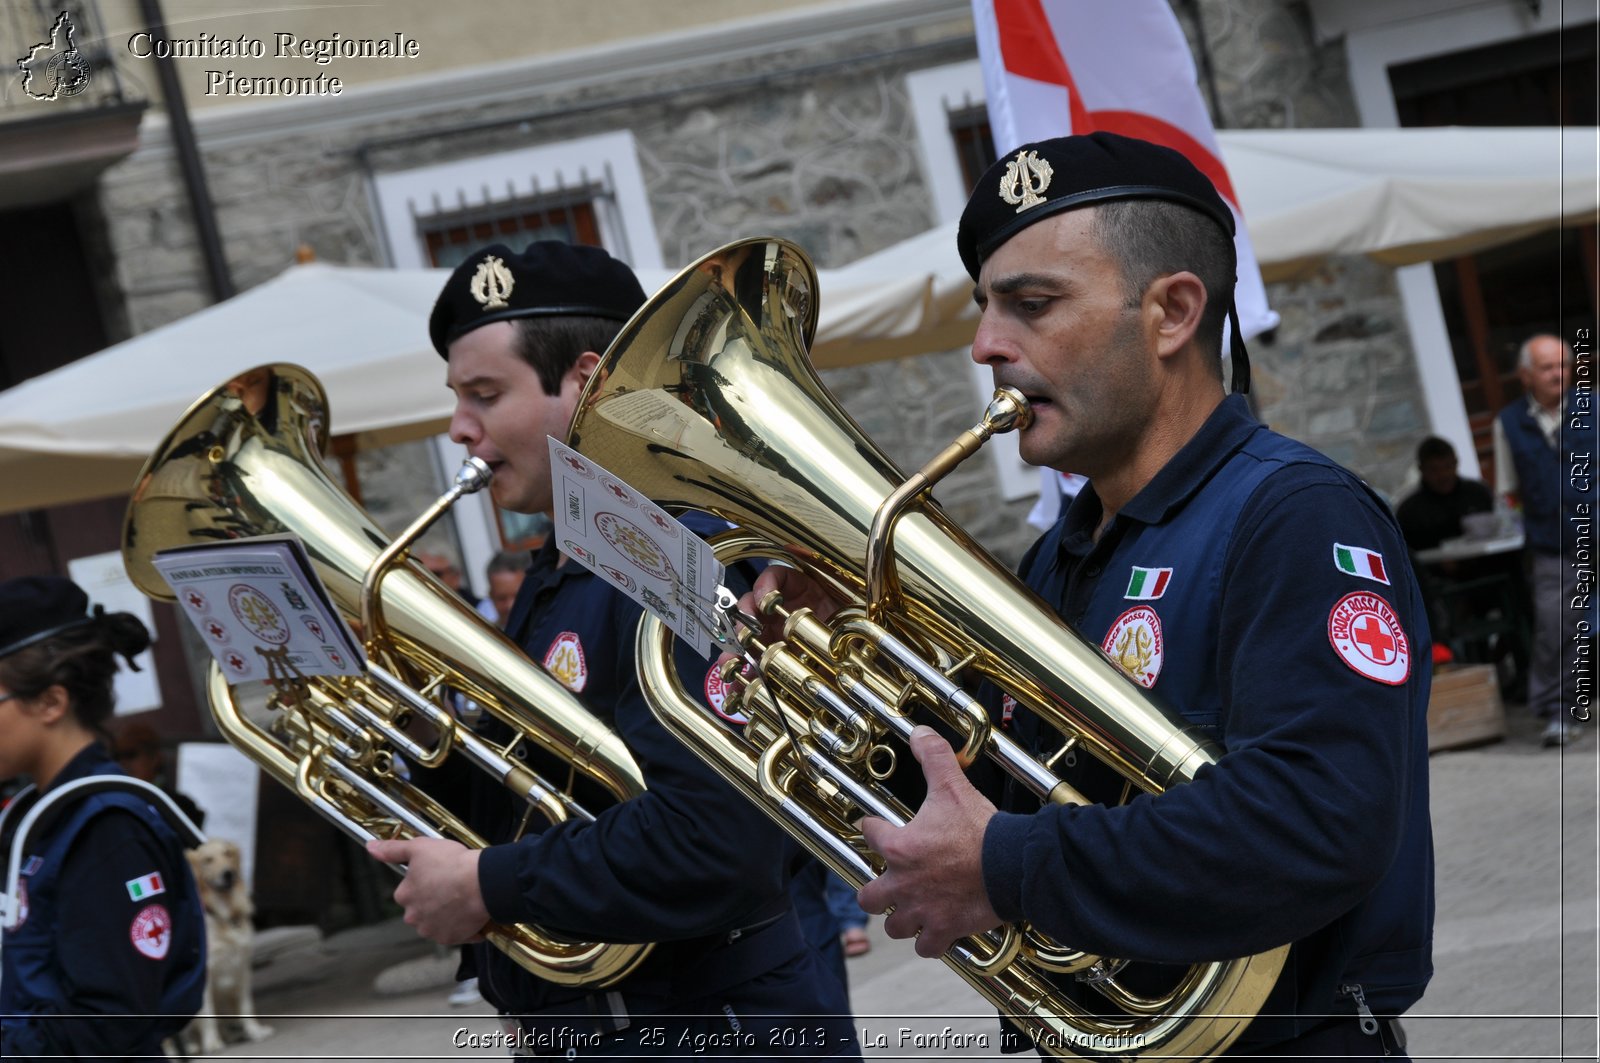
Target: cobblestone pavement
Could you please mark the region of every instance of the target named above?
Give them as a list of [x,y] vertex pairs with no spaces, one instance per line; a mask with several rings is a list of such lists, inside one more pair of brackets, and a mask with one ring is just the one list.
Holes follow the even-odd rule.
[[[1540,749],[1537,725],[1513,707],[1506,740],[1478,748],[1439,752],[1430,760],[1437,867],[1436,975],[1425,997],[1405,1021],[1414,1059],[1547,1061],[1597,1059],[1597,961],[1597,746],[1592,733],[1563,750]],[[503,1058],[503,1051],[463,1046],[499,1028],[487,1004],[452,1009],[447,1003],[455,961],[395,922],[318,939],[311,933],[268,932],[257,974],[256,1005],[276,1033],[258,1044],[232,1044],[224,1054],[239,1059],[434,1059]],[[869,1057],[981,1058],[998,1056],[996,1022],[987,1003],[941,963],[918,959],[906,943],[886,940],[876,919],[872,951],[850,962],[852,1000]]]

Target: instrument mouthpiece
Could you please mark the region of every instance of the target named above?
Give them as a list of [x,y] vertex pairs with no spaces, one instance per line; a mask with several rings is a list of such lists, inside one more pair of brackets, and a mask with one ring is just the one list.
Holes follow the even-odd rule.
[[997,388],[984,413],[984,419],[994,433],[1000,433],[1027,428],[1031,423],[1033,418],[1031,407],[1021,392],[1013,387],[1006,386]]
[[454,482],[457,488],[464,494],[477,492],[488,485],[492,477],[492,470],[481,458],[469,457],[456,472]]

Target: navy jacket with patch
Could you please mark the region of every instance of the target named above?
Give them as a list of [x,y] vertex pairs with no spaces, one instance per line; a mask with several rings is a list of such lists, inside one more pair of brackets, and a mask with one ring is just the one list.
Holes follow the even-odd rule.
[[[1117,807],[1038,807],[1014,792],[987,830],[983,850],[986,886],[995,911],[1006,920],[1025,918],[1066,944],[1110,957],[1180,964],[1239,957],[1294,942],[1284,973],[1240,1045],[1275,1044],[1330,1014],[1356,1010],[1348,985],[1358,985],[1377,1014],[1397,1014],[1419,999],[1432,973],[1433,863],[1428,805],[1426,712],[1431,674],[1430,635],[1401,534],[1384,503],[1352,475],[1315,451],[1265,429],[1236,395],[1225,400],[1199,432],[1113,520],[1097,543],[1091,538],[1104,513],[1091,485],[1023,561],[1023,577],[1076,631],[1141,676],[1152,698],[1220,743],[1226,752],[1191,783]],[[1116,800],[1099,765],[1082,765],[1079,779],[1096,800]],[[1038,720],[1020,709],[1013,725],[1024,743],[1040,742]]]
[[[203,910],[180,840],[155,809],[135,794],[103,791],[74,800],[52,823],[31,835],[24,856],[22,883],[27,908],[20,924],[5,930],[0,958],[0,1056],[9,1059],[70,1055],[91,1060],[161,1055],[161,1040],[179,1031],[199,1009],[204,989],[205,940]],[[52,781],[52,788],[92,775],[124,774],[97,743],[81,751]],[[21,811],[11,817],[1,853],[8,854]],[[159,875],[160,892],[152,892],[151,874]]]

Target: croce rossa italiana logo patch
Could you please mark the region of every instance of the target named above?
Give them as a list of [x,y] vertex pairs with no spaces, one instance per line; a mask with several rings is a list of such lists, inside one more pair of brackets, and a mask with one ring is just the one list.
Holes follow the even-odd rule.
[[1330,643],[1343,661],[1356,672],[1372,680],[1390,685],[1401,685],[1408,679],[1411,665],[1411,650],[1408,637],[1394,611],[1383,597],[1373,592],[1357,591],[1346,595],[1337,602],[1330,613],[1328,632]]

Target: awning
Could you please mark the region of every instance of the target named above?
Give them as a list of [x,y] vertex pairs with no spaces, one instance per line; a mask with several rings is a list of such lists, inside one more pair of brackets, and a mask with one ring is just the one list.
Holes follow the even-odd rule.
[[1219,134],[1224,155],[1244,207],[1251,236],[1268,282],[1292,279],[1333,255],[1365,254],[1386,265],[1400,266],[1464,255],[1548,229],[1594,223],[1600,215],[1600,171],[1596,128],[1450,128],[1417,129],[1251,130]]
[[[427,340],[427,315],[449,271],[351,268],[312,263],[299,265],[238,296],[0,393],[0,513],[116,494],[128,490],[148,454],[197,397],[250,368],[270,362],[292,362],[314,371],[329,394],[331,427],[364,449],[427,436],[445,430],[453,400],[444,383],[445,365]],[[958,305],[933,299],[934,277],[925,270],[912,275],[880,275],[856,269],[819,274],[821,315],[813,358],[821,365],[838,365],[956,347],[971,340],[970,282]],[[664,286],[673,271],[642,271],[646,291]]]

